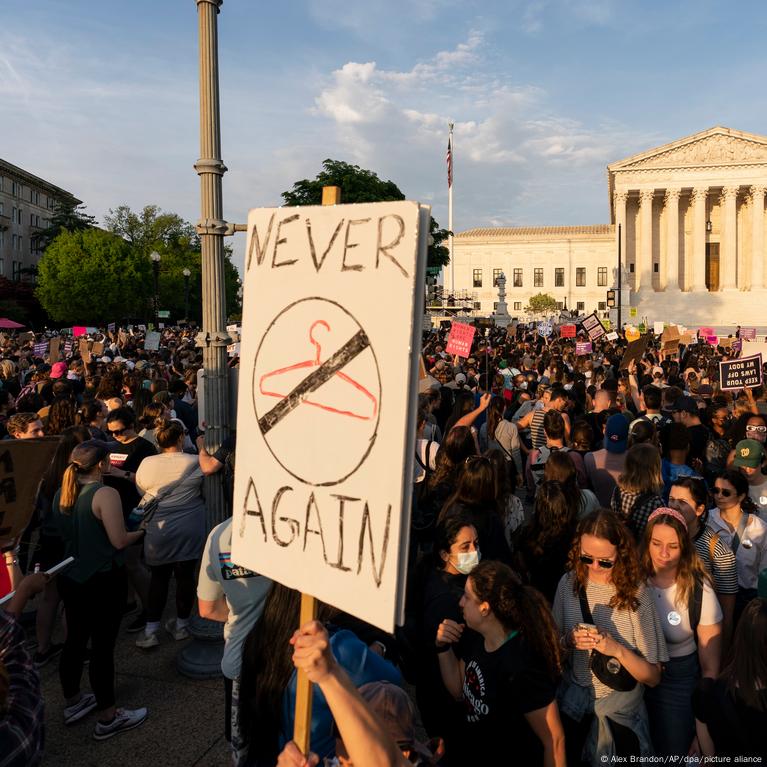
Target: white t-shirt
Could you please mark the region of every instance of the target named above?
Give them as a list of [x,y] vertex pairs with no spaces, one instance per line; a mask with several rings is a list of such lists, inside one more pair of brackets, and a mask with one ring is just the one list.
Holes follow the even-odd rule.
[[[439,443],[432,440],[416,439],[416,454],[420,460],[414,461],[414,483],[420,483],[425,479],[426,475],[425,466],[428,466],[430,473],[436,469],[436,455],[440,447]],[[427,445],[429,446],[429,456],[426,455]]]
[[767,522],[767,477],[764,477],[763,482],[757,485],[753,485],[749,484],[749,497],[753,500],[757,507],[759,516],[762,520]]
[[[667,588],[660,588],[648,583],[660,619],[670,658],[682,657],[696,652],[696,643],[693,634],[689,614],[689,605],[677,602],[677,585],[675,584]],[[708,582],[704,582],[703,595],[699,625],[705,626],[714,625],[722,621],[722,611],[714,591]]]

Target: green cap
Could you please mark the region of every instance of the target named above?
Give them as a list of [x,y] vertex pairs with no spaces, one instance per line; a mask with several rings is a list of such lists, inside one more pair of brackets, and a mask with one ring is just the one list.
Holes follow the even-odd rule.
[[761,464],[764,451],[761,443],[755,440],[749,439],[739,441],[735,448],[735,453],[733,465],[739,467],[758,468]]

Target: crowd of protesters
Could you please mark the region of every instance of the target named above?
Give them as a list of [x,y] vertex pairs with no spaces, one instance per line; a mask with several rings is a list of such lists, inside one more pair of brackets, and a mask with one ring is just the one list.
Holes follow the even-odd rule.
[[[763,757],[767,750],[767,396],[761,386],[728,393],[719,388],[717,362],[731,358],[729,347],[695,343],[664,357],[655,341],[635,360],[623,365],[626,340],[595,340],[590,354],[576,356],[575,341],[517,326],[478,333],[467,360],[446,354],[446,329],[425,335],[417,423],[405,623],[391,636],[321,603],[317,619],[297,629],[299,594],[231,561],[231,518],[206,534],[204,476],[219,474],[231,495],[235,440],[209,454],[198,423],[196,386],[201,357],[189,331],[166,330],[158,351],[145,351],[141,333],[104,337],[97,358],[77,353],[55,361],[36,355],[35,342],[8,335],[0,346],[0,431],[6,440],[59,436],[57,451],[42,480],[32,521],[19,540],[2,541],[6,566],[0,569],[0,595],[14,591],[0,612],[0,765],[38,764],[43,754],[43,703],[35,669],[58,660],[62,701],[45,700],[49,715],[60,708],[68,725],[93,717],[93,738],[103,740],[142,725],[149,715],[145,706],[117,706],[113,652],[120,628],[135,633],[137,652],[150,652],[162,642],[188,640],[191,612],[224,624],[225,729],[235,765],[327,765],[482,764],[596,765],[636,757]],[[292,742],[297,668],[315,682],[309,755]],[[34,596],[36,625],[25,633],[19,623],[26,602]],[[39,574],[69,555],[76,561],[53,580]],[[174,615],[163,622],[172,578],[176,581]],[[81,688],[87,664],[90,690]],[[63,647],[52,641],[65,628]]]

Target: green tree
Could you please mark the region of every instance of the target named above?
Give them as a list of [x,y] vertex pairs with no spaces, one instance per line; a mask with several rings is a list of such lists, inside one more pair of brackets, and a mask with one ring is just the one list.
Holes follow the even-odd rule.
[[[381,180],[376,173],[342,161],[327,159],[322,162],[323,170],[313,179],[305,179],[295,182],[292,189],[282,193],[285,204],[290,206],[319,205],[322,200],[322,188],[326,186],[337,186],[341,188],[342,203],[362,203],[404,200],[406,197],[394,182]],[[430,223],[431,241],[428,252],[427,266],[446,266],[449,261],[449,249],[444,244],[450,234],[446,229],[441,229],[432,216]]]
[[558,310],[558,304],[555,298],[548,294],[540,293],[531,297],[528,304],[525,308],[525,312],[533,315],[550,313]]
[[34,293],[35,287],[33,283],[24,280],[12,281],[4,277],[0,277],[0,316],[9,318],[17,322],[36,327],[43,326],[48,318]]
[[[191,272],[189,280],[189,318],[200,322],[202,305],[201,266],[201,242],[194,226],[175,213],[163,211],[158,205],[147,205],[138,213],[133,212],[128,205],[120,205],[115,209],[111,209],[105,219],[107,229],[123,238],[150,264],[149,256],[154,250],[160,254],[159,289],[159,309],[170,310],[171,320],[185,318],[185,280],[182,270],[187,269]],[[226,245],[224,263],[227,316],[237,314],[240,310],[238,292],[240,275],[231,260],[231,249]],[[154,289],[153,276],[149,284],[150,295]]]
[[103,324],[135,315],[136,309],[147,305],[151,288],[151,266],[149,261],[120,237],[100,229],[81,229],[73,232],[65,230],[48,246],[39,264],[36,295],[43,307],[55,321],[67,323]]
[[54,206],[47,228],[37,235],[38,244],[41,250],[45,250],[64,230],[72,232],[96,227],[97,221],[92,215],[85,213],[86,205],[78,203],[71,197],[65,197],[57,200]]

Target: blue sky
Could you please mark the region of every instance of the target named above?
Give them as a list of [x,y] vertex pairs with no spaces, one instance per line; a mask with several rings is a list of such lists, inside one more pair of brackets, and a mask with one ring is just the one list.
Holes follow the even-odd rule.
[[[767,4],[760,2],[577,0],[357,0],[282,0],[225,0],[219,20],[223,158],[230,171],[224,177],[225,217],[243,223],[250,207],[277,205],[295,180],[316,175],[325,157],[354,162],[396,182],[409,198],[433,204],[436,219],[447,224],[445,154],[448,120],[455,121],[455,231],[476,226],[599,223],[608,221],[606,164],[717,124],[767,135],[765,28]],[[151,202],[194,221],[199,215],[199,184],[192,166],[198,155],[197,16],[194,0],[3,0],[0,33],[0,156],[75,193],[100,220],[109,209],[125,202],[135,209]],[[242,253],[244,235],[234,247]]]

